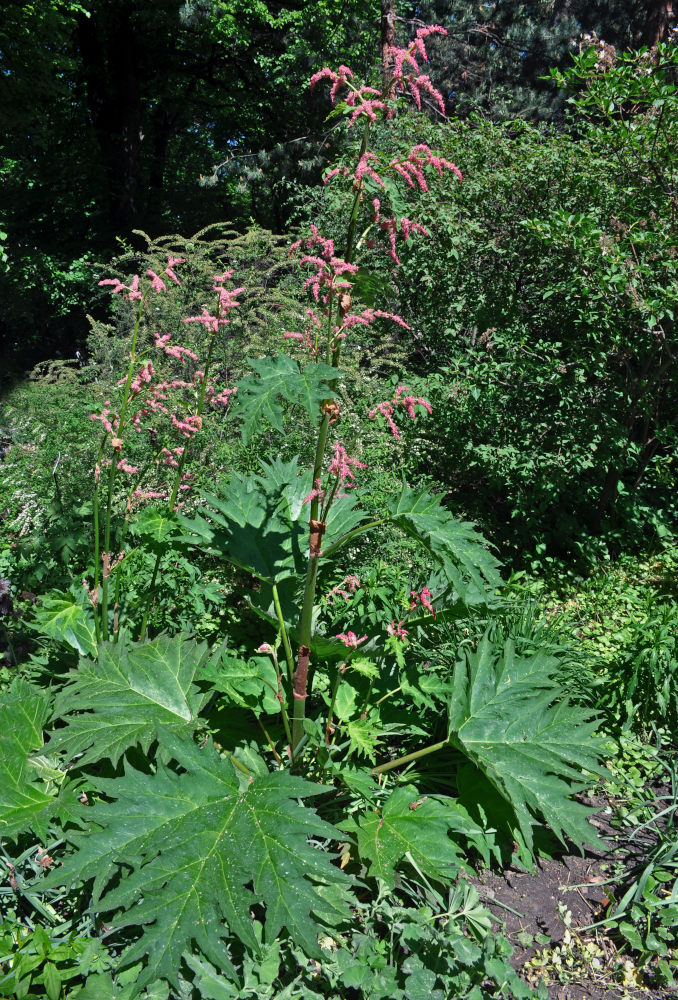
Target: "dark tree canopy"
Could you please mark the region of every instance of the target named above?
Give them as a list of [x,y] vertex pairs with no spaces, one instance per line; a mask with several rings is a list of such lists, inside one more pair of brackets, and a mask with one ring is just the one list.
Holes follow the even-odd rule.
[[419,5],[402,5],[404,18],[416,17],[427,23],[439,23],[448,30],[448,39],[438,41],[435,58],[432,62],[432,75],[446,97],[450,115],[465,114],[475,109],[497,121],[517,116],[536,121],[559,118],[564,99],[551,82],[543,79],[551,67],[567,68],[573,55],[580,48],[582,36],[594,34],[620,49],[652,45],[666,37],[671,23],[671,0],[539,0],[530,6],[519,0],[494,0],[481,4],[468,0],[424,0]]
[[551,66],[566,67],[586,31],[620,48],[661,39],[671,25],[670,0],[540,0],[530,8],[514,0],[476,4],[466,0],[424,0],[416,5],[392,0],[199,0],[50,0],[40,4],[6,0],[0,25],[0,174],[3,194],[0,219],[10,266],[0,288],[0,335],[14,342],[61,339],[63,321],[80,301],[90,261],[109,257],[119,239],[129,241],[135,228],[156,236],[170,231],[192,232],[219,219],[243,229],[252,221],[278,232],[286,230],[292,212],[333,152],[323,94],[308,92],[307,78],[322,66],[346,63],[377,85],[382,79],[383,46],[407,40],[421,23],[441,23],[449,37],[432,39],[431,73],[445,96],[450,117],[476,110],[498,121],[516,116],[561,122],[562,96],[544,76]]

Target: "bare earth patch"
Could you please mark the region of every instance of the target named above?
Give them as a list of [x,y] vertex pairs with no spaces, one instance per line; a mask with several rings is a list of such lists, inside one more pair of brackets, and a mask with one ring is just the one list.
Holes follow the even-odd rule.
[[[604,918],[609,902],[605,888],[614,864],[621,855],[611,852],[588,851],[585,856],[564,854],[540,861],[533,874],[518,865],[509,867],[502,873],[482,872],[471,880],[481,894],[482,900],[499,922],[514,948],[513,967],[534,987],[542,980],[546,983],[550,1000],[670,1000],[678,995],[678,989],[666,986],[655,989],[644,984],[643,974],[616,946],[603,928],[586,929]],[[593,820],[603,836],[611,832],[604,815],[600,813]]]

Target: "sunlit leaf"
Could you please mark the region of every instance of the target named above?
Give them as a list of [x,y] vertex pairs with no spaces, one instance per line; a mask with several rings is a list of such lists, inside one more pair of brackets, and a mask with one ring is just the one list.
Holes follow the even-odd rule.
[[70,758],[80,755],[79,762],[81,766],[92,761],[109,758],[115,763],[128,748],[139,745],[146,752],[161,726],[177,733],[190,733],[196,728],[198,715],[207,698],[195,684],[196,676],[206,656],[206,646],[186,639],[161,636],[151,641],[127,645],[123,642],[101,644],[98,664],[84,658],[68,676],[66,684],[56,700],[54,715],[67,724],[53,733],[48,748],[50,752],[63,752]]
[[[358,819],[349,819],[341,827],[356,834],[360,856],[369,865],[368,874],[381,878],[391,889],[394,885],[396,868],[404,862],[418,867],[427,877],[449,883],[463,866],[463,848],[460,844],[460,839],[482,837],[482,831],[463,808],[452,799],[422,795],[412,785],[396,787],[380,809],[369,811]],[[450,837],[450,832],[458,835],[456,841]]]
[[502,651],[496,650],[489,637],[485,636],[475,651],[465,650],[455,669],[453,691],[449,704],[449,738],[483,773],[514,810],[519,830],[529,850],[533,843],[533,827],[543,819],[563,843],[570,841],[578,846],[599,843],[596,832],[586,819],[594,811],[573,799],[574,793],[586,787],[592,772],[598,772],[602,743],[595,735],[596,725],[590,718],[590,713],[568,704],[552,677],[557,661],[541,652],[527,656],[517,656],[512,642],[507,640]]
[[36,607],[34,628],[42,634],[59,642],[63,642],[84,656],[95,656],[97,648],[93,611],[91,607],[78,603],[68,595],[61,597],[44,596]]
[[175,760],[178,771],[160,765],[151,775],[127,766],[123,779],[96,781],[101,790],[114,801],[87,810],[94,825],[88,836],[73,835],[76,852],[43,883],[46,887],[94,879],[94,911],[113,913],[114,927],[142,929],[140,937],[122,957],[126,965],[145,957],[146,965],[138,986],[164,978],[175,984],[183,955],[198,951],[229,976],[233,970],[225,942],[234,934],[251,950],[258,949],[251,912],[252,906],[261,902],[265,908],[264,941],[274,941],[283,928],[310,955],[322,956],[316,939],[322,928],[314,913],[336,922],[351,918],[345,895],[339,892],[329,898],[322,888],[349,885],[348,878],[333,865],[327,853],[309,845],[309,838],[339,839],[339,832],[298,801],[328,789],[283,772],[255,777],[243,789],[231,763],[219,755],[211,743],[201,748],[167,733],[159,736],[165,758]]

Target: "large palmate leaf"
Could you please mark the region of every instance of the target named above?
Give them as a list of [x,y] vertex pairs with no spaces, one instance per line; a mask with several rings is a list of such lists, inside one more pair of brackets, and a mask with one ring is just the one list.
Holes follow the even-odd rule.
[[303,369],[288,354],[280,354],[274,358],[250,359],[250,365],[258,375],[248,376],[241,380],[230,412],[242,420],[242,436],[246,443],[252,434],[262,428],[262,421],[268,421],[276,430],[283,431],[283,407],[280,399],[302,406],[313,420],[317,417],[320,404],[324,400],[334,398],[335,394],[328,383],[337,379],[340,373],[335,369],[322,363],[310,364]]
[[66,684],[56,700],[54,716],[66,722],[66,726],[53,733],[49,745],[50,752],[64,752],[69,759],[81,755],[79,765],[109,757],[115,764],[128,748],[137,745],[147,751],[160,726],[177,733],[190,733],[196,728],[198,715],[207,698],[194,683],[207,653],[207,647],[181,637],[161,636],[151,641],[127,645],[124,641],[99,645],[99,663],[81,659],[79,667],[69,673]]
[[167,511],[150,508],[143,508],[131,525],[132,532],[157,545],[163,545],[171,535],[177,532],[177,524],[175,516]]
[[310,845],[307,838],[338,838],[338,832],[298,800],[329,790],[284,772],[256,776],[243,786],[231,764],[210,744],[202,747],[163,733],[159,737],[165,758],[177,762],[177,771],[161,766],[151,775],[127,766],[123,779],[96,781],[97,786],[114,801],[87,810],[94,825],[88,836],[73,835],[76,853],[43,884],[47,886],[94,880],[94,910],[118,913],[112,920],[116,928],[127,926],[144,929],[140,938],[123,957],[126,965],[148,956],[140,985],[163,978],[176,983],[183,954],[197,951],[228,973],[231,969],[225,942],[234,934],[252,951],[258,948],[250,910],[260,902],[265,908],[264,941],[273,941],[283,928],[310,955],[321,956],[317,940],[321,927],[314,915],[335,923],[350,917],[346,889],[351,883],[331,862],[328,854]]
[[475,652],[467,650],[455,668],[453,693],[449,702],[449,738],[478,768],[513,808],[520,832],[529,850],[533,845],[533,828],[539,820],[545,821],[562,842],[570,841],[579,846],[598,843],[597,835],[587,820],[591,810],[574,800],[571,795],[588,784],[583,771],[598,772],[602,743],[595,735],[596,724],[584,710],[568,705],[552,676],[558,661],[541,653],[517,656],[512,641],[507,641],[502,650],[496,650],[486,634]]
[[[308,513],[310,508],[303,502],[311,490],[312,470],[299,473],[298,459],[285,463],[278,459],[271,463],[261,462],[262,474],[245,477],[236,473],[220,484],[215,494],[204,493],[205,509],[192,518],[179,517],[185,532],[184,539],[223,557],[268,584],[279,584],[295,575],[301,577],[305,574],[309,540]],[[335,539],[349,531],[364,519],[364,513],[355,507],[355,498],[349,495],[335,500],[328,517],[324,542],[327,546]]]
[[31,827],[41,830],[55,800],[54,788],[65,775],[51,768],[48,781],[40,778],[40,770],[31,763],[31,755],[41,749],[43,744],[43,729],[50,714],[50,698],[48,693],[32,686],[20,677],[3,694],[3,702],[0,708],[0,837],[12,838]]
[[35,620],[31,626],[41,634],[71,647],[84,656],[95,656],[97,648],[93,610],[89,603],[85,603],[86,591],[82,588],[81,600],[77,599],[69,593],[59,596],[44,596],[35,608]]
[[357,820],[352,818],[342,824],[342,828],[357,835],[358,850],[362,860],[369,863],[368,875],[380,877],[391,889],[394,885],[396,867],[403,861],[420,869],[427,877],[445,882],[451,881],[463,865],[464,846],[449,837],[449,833],[457,834],[457,840],[470,839],[482,849],[483,832],[462,807],[450,798],[421,796],[414,786],[403,786],[395,789],[380,809],[368,812]]
[[424,491],[416,492],[405,484],[400,495],[390,506],[390,520],[408,534],[418,540],[427,550],[433,559],[442,569],[456,592],[457,598],[467,604],[484,603],[491,599],[491,594],[502,582],[498,571],[499,563],[489,551],[484,540],[472,524],[460,521],[441,505],[441,498]]
[[[312,489],[312,469],[306,469],[300,473],[298,469],[298,459],[296,456],[292,461],[285,463],[278,459],[271,463],[261,461],[262,474],[257,479],[267,495],[278,500],[278,513],[286,522],[303,525],[304,543],[305,550],[308,543],[308,532],[309,506],[304,502]],[[325,548],[363,521],[365,517],[364,512],[357,508],[355,495],[350,493],[335,498],[327,517],[323,546]],[[306,550],[303,554],[303,571],[305,571]]]
[[270,465],[262,462],[262,474],[245,477],[235,473],[220,483],[216,494],[203,493],[207,509],[190,519],[181,516],[180,521],[187,533],[186,538],[206,549],[219,555],[263,581],[277,582],[288,578],[301,568],[303,546],[309,529],[299,519],[304,497],[310,489],[310,475],[307,483],[299,476],[297,459],[287,463],[277,461]]

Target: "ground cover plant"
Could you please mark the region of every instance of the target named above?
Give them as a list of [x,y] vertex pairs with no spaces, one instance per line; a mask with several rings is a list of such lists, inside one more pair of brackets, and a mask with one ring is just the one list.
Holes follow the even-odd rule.
[[[388,49],[390,72],[381,89],[358,81],[347,66],[325,67],[310,80],[314,93],[329,87],[331,118],[344,132],[343,153],[323,178],[332,234],[311,223],[282,255],[278,238],[254,229],[246,240],[221,229],[145,242],[142,251],[125,250],[98,279],[115,304],[113,325],[93,321],[90,359],[36,371],[39,398],[87,401],[87,447],[79,449],[75,405],[59,435],[29,393],[14,395],[7,466],[15,485],[39,475],[54,496],[53,512],[26,524],[32,547],[14,530],[1,552],[0,615],[8,624],[0,724],[1,915],[0,994],[15,997],[294,998],[542,997],[569,980],[554,967],[598,958],[601,947],[567,928],[567,940],[534,959],[527,979],[515,973],[511,943],[484,904],[478,870],[513,865],[535,874],[539,858],[570,851],[606,851],[593,815],[602,802],[613,805],[625,841],[594,928],[634,955],[633,975],[619,962],[620,985],[672,989],[675,972],[676,777],[672,754],[678,701],[670,529],[664,528],[664,551],[621,588],[611,574],[588,584],[553,559],[550,579],[503,573],[493,545],[448,502],[444,468],[420,475],[422,456],[436,456],[454,399],[421,362],[419,319],[400,315],[408,259],[444,258],[432,206],[436,184],[451,192],[469,181],[426,120],[413,144],[408,102],[443,104],[423,65],[444,28],[419,26],[411,43]],[[41,417],[49,463],[35,459],[29,432]],[[664,299],[647,324],[667,329],[671,302]],[[669,432],[663,422],[658,452],[670,476]],[[27,505],[14,496],[6,520],[14,526]],[[597,90],[590,55],[576,64]],[[634,82],[631,58],[614,85]],[[642,593],[648,578],[660,603]]]

